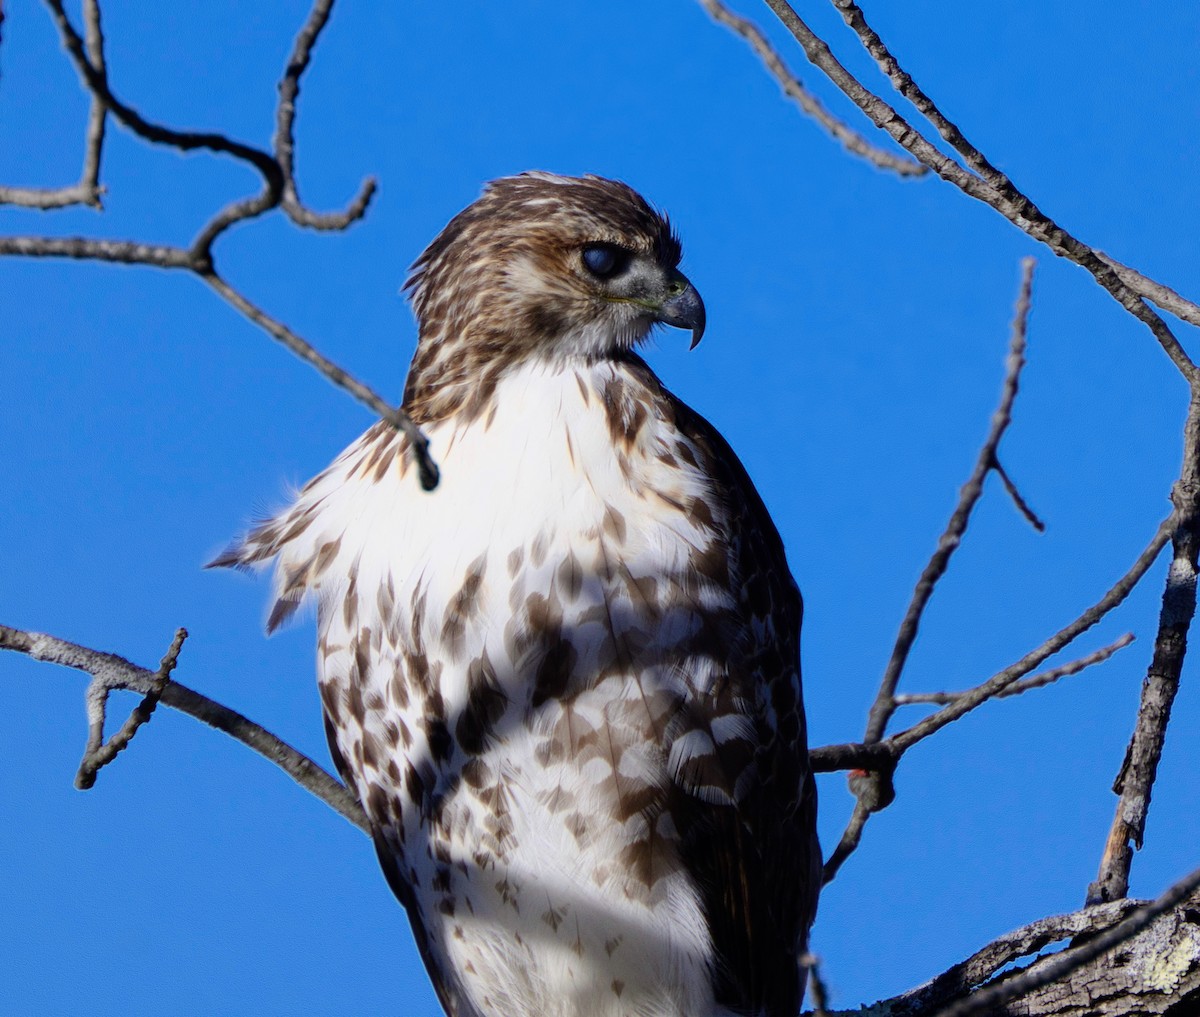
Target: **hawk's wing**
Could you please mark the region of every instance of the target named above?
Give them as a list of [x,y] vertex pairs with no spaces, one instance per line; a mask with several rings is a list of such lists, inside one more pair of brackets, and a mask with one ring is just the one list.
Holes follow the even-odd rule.
[[[361,529],[363,505],[371,502],[372,489],[383,484],[402,499],[418,489],[413,478],[406,475],[413,464],[408,439],[387,421],[378,421],[300,491],[293,504],[277,516],[263,520],[240,541],[229,547],[206,567],[256,568],[276,561],[274,600],[266,626],[271,632],[288,620],[307,596],[316,594],[329,611],[351,585],[358,567],[357,552],[342,541],[347,532]],[[444,970],[445,959],[433,950],[417,911],[411,883],[402,869],[403,846],[369,816],[378,860],[391,889],[408,913],[415,941],[442,1006],[450,1017],[473,1017],[475,1010],[461,1002],[453,981]],[[329,697],[332,691],[322,679],[322,710],[325,734],[334,766],[349,790],[360,796],[358,774],[339,744],[339,711]],[[323,638],[319,647],[321,673],[324,680],[326,644]],[[366,685],[367,674],[347,676],[351,685]],[[353,660],[352,668],[368,666],[366,662]],[[384,660],[372,661],[383,670]],[[391,668],[402,666],[393,660]]]
[[[797,961],[815,912],[821,881],[821,856],[816,834],[816,790],[808,762],[798,651],[803,602],[789,570],[780,536],[742,464],[714,426],[673,397],[677,427],[709,461],[703,464],[728,522],[730,581],[736,590],[737,616],[729,621],[725,695],[754,705],[756,749],[751,756],[718,747],[709,764],[723,771],[723,784],[736,789],[733,805],[717,804],[680,786],[672,795],[671,809],[681,834],[683,858],[701,890],[708,923],[721,966],[715,973],[716,1000],[742,1013],[793,1014],[799,1012],[804,976]],[[710,702],[693,705],[720,712],[720,693]]]

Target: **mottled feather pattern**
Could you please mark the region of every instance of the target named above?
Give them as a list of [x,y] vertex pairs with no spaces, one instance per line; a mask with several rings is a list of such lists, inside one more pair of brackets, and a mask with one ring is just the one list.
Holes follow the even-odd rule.
[[815,908],[820,859],[814,831],[815,794],[808,769],[798,658],[801,605],[777,533],[736,457],[711,426],[669,393],[630,347],[650,325],[619,307],[611,316],[568,259],[582,240],[618,241],[673,268],[680,251],[668,224],[623,184],[536,174],[497,182],[435,241],[416,266],[412,284],[422,332],[404,403],[425,428],[444,480],[432,494],[416,484],[404,436],[380,422],[301,491],[290,509],[260,526],[215,564],[277,563],[273,628],[309,594],[318,600],[319,684],[334,760],[370,816],[384,873],[406,909],[443,1006],[454,1016],[795,1015],[803,990],[802,952]]

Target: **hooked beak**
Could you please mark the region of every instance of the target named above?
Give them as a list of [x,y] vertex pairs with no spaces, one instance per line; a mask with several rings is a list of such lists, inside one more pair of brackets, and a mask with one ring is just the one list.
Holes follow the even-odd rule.
[[688,328],[692,330],[692,338],[689,349],[694,349],[702,338],[705,328],[706,317],[704,304],[699,294],[687,278],[681,273],[674,271],[669,283],[667,299],[660,306],[655,316],[655,320],[677,327]]

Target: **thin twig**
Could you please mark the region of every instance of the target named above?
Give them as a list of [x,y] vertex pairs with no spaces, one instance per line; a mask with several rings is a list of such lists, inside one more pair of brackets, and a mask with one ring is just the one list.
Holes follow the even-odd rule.
[[[1056,225],[966,138],[901,66],[882,40],[866,21],[865,16],[854,0],[832,0],[848,26],[857,34],[863,46],[887,76],[895,89],[911,103],[964,159],[969,166],[992,186],[1018,219],[1026,219],[1044,229],[1056,229]],[[1110,258],[1099,251],[1089,250],[1093,255],[1115,272],[1123,285],[1185,321],[1200,326],[1200,307],[1169,288]]]
[[[1022,278],[1015,310],[1000,400],[993,414],[988,435],[977,458],[975,468],[961,490],[959,500],[931,558],[919,578],[901,626],[877,694],[869,712],[863,744],[880,743],[888,723],[897,708],[896,690],[926,607],[966,531],[973,510],[980,499],[987,474],[997,466],[997,448],[1010,423],[1026,349],[1028,322],[1032,300],[1033,258],[1022,261]],[[824,882],[834,879],[842,864],[858,846],[869,815],[886,807],[894,800],[893,771],[903,750],[888,741],[889,764],[868,769],[850,782],[857,806],[834,852],[824,866]]]
[[1000,693],[1015,682],[1032,671],[1048,658],[1063,649],[1082,633],[1093,626],[1124,600],[1146,573],[1171,538],[1177,523],[1177,515],[1173,513],[1161,523],[1152,539],[1131,568],[1102,598],[1073,621],[1017,661],[978,686],[965,692],[953,702],[908,728],[885,740],[897,753],[901,753]]
[[[1108,659],[1121,649],[1132,643],[1135,638],[1132,633],[1126,633],[1116,641],[1078,659],[1015,682],[998,692],[993,698],[1005,698],[1015,696],[1031,690],[1047,686],[1065,677],[1073,675]],[[945,705],[958,701],[970,690],[955,692],[943,692],[908,694],[896,694],[895,699],[898,706],[922,704]]]
[[822,877],[822,886],[827,885],[835,878],[843,864],[859,846],[865,825],[872,812],[861,799],[857,799],[851,816],[836,847],[824,863]]
[[851,776],[851,789],[857,799],[854,811],[838,845],[826,863],[824,883],[832,880],[844,862],[860,843],[863,829],[871,813],[889,805],[892,796],[891,777],[899,758],[913,746],[992,698],[996,698],[1049,657],[1063,649],[1083,632],[1094,625],[1123,601],[1146,573],[1171,538],[1176,526],[1177,515],[1173,512],[1160,525],[1151,541],[1132,566],[1099,601],[1020,660],[974,688],[961,693],[945,707],[895,735],[876,743],[849,743],[819,747],[810,752],[810,764],[815,773],[848,768],[864,772]]
[[282,206],[289,218],[299,225],[319,230],[343,230],[364,215],[376,188],[375,179],[368,177],[347,209],[338,213],[316,213],[306,208],[299,197],[294,168],[294,123],[301,78],[310,63],[312,51],[331,14],[334,0],[316,0],[304,24],[295,39],[292,52],[278,86],[279,98],[276,112],[275,153],[284,175]]
[[805,114],[811,117],[851,153],[866,160],[878,168],[896,173],[901,176],[917,177],[927,174],[928,168],[919,163],[890,153],[870,144],[863,136],[832,115],[815,96],[786,65],[781,56],[755,24],[731,11],[719,0],[698,0],[713,19],[729,28],[747,42],[780,85],[786,95],[797,103]]
[[919,579],[902,623],[877,696],[871,708],[863,741],[871,742],[880,740],[896,707],[894,696],[900,677],[917,634],[922,616],[938,582],[943,575],[968,526],[971,515],[982,494],[984,479],[997,463],[998,446],[1011,421],[1012,409],[1019,387],[1019,379],[1024,363],[1034,264],[1033,258],[1026,258],[1022,264],[1022,280],[1014,317],[1000,401],[992,416],[990,430],[977,458],[974,470],[961,490],[958,502],[934,552]]
[[1081,945],[1053,956],[1017,975],[992,983],[938,1012],[934,1017],[972,1017],[980,1014],[997,1013],[1004,1004],[1060,979],[1107,953],[1135,936],[1157,918],[1173,909],[1200,889],[1200,869],[1196,869],[1171,887],[1155,900],[1136,909],[1121,921]]
[[[0,187],[0,203],[43,210],[52,210],[83,204],[99,210],[102,206],[101,197],[103,193],[99,178],[107,110],[102,98],[92,94],[87,126],[85,131],[83,163],[79,180],[73,185],[57,189]],[[104,49],[98,0],[83,0],[87,54],[92,65],[102,77],[105,73]]]
[[439,482],[439,470],[429,450],[428,439],[402,409],[391,406],[372,389],[323,355],[293,331],[258,307],[214,272],[190,250],[171,246],[78,237],[0,237],[0,256],[48,257],[93,260],[144,265],[167,269],[186,269],[195,273],[235,309],[278,341],[300,359],[314,367],[329,380],[398,428],[407,436],[415,455],[421,485],[426,490],[433,490]]
[[992,466],[993,470],[1000,478],[1006,490],[1017,509],[1037,532],[1041,533],[1045,532],[1046,527],[1044,523],[1031,508],[1007,473],[997,455],[994,459]]
[[956,125],[950,121],[897,62],[880,38],[866,22],[861,11],[853,0],[832,0],[833,6],[840,11],[846,23],[859,37],[864,47],[887,76],[895,89],[911,103],[952,147],[962,155],[969,166],[995,188],[1011,197],[1018,193],[1006,176],[989,162],[965,137]]
[[425,490],[433,490],[439,482],[439,471],[429,452],[427,439],[417,426],[403,410],[392,407],[371,389],[324,356],[285,325],[268,315],[217,275],[211,272],[202,274],[201,278],[223,298],[245,316],[290,350],[294,355],[317,368],[324,376],[389,421],[406,435],[413,450],[418,466],[420,481]]
[[99,770],[113,761],[129,744],[140,727],[150,721],[174,670],[187,633],[186,629],[179,628],[141,703],[133,710],[123,726],[105,743],[103,739],[105,712],[107,699],[113,688],[103,679],[95,677],[89,687],[87,697],[90,724],[88,743],[75,780],[75,786],[82,791],[94,786]]
[[[173,680],[162,689],[161,702],[166,706],[189,715],[235,738],[282,769],[298,784],[363,831],[369,833],[369,825],[356,798],[348,789],[312,760],[246,717]],[[51,636],[0,625],[0,648],[22,653],[34,659],[82,670],[113,688],[123,688],[146,695],[154,686],[158,675],[114,654],[98,651]]]
[[1112,586],[1102,598],[1073,621],[1016,662],[977,686],[956,695],[948,705],[909,728],[878,743],[849,743],[824,746],[811,750],[810,758],[814,772],[854,769],[872,770],[892,766],[906,750],[988,700],[997,697],[1048,658],[1063,649],[1083,632],[1097,623],[1123,601],[1147,572],[1171,538],[1176,526],[1176,516],[1173,512],[1160,524],[1154,536],[1130,569]]
[[808,971],[808,993],[811,999],[813,1007],[810,1017],[827,1017],[828,992],[820,971],[820,959],[812,953],[805,953],[800,958],[800,965]]
[[[1193,383],[1196,379],[1196,368],[1164,321],[1139,300],[1140,293],[1125,285],[1111,263],[1092,248],[1075,238],[1047,216],[975,147],[916,84],[866,21],[862,12],[852,0],[830,0],[892,83],[936,129],[941,137],[979,174],[987,186],[974,196],[990,204],[1021,229],[1087,269],[1127,310],[1146,324],[1186,378]],[[945,178],[971,193],[964,185],[965,170],[950,162],[958,172]],[[929,144],[916,132],[922,143]]]
[[253,146],[236,141],[216,132],[181,131],[150,121],[117,97],[110,89],[106,73],[90,61],[85,44],[63,9],[62,0],[45,0],[58,28],[64,45],[90,92],[103,101],[105,105],[120,122],[144,140],[177,148],[183,151],[202,149],[229,155],[251,164],[274,186],[281,189],[283,181],[280,167],[271,155]]
[[1084,267],[1123,307],[1146,325],[1180,372],[1190,382],[1200,379],[1200,373],[1169,327],[1136,293],[1123,283],[1116,272],[1092,248],[1080,241],[1039,210],[1028,198],[1014,188],[1011,200],[988,181],[966,169],[939,150],[889,104],[864,87],[834,56],[825,42],[816,35],[785,0],[764,0],[805,51],[806,56],[881,129],[918,160],[971,197],[990,205],[1016,226],[1060,255]]

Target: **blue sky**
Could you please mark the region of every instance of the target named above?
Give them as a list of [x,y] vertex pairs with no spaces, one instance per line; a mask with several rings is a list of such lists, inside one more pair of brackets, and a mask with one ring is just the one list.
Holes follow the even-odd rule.
[[[397,397],[415,338],[399,289],[408,263],[486,179],[529,168],[620,176],[670,212],[685,242],[684,267],[708,303],[709,333],[693,354],[682,334],[664,334],[647,355],[670,386],[721,428],[742,457],[778,522],[807,602],[804,662],[813,743],[857,739],[913,584],[973,464],[998,392],[1021,256],[1039,258],[1028,367],[1002,460],[1049,528],[1038,536],[1017,516],[993,477],[966,542],[930,608],[904,682],[908,691],[963,687],[988,677],[1074,617],[1127,569],[1167,511],[1187,391],[1151,338],[1080,270],[1053,258],[992,212],[936,180],[900,181],[848,156],[783,98],[745,46],[688,2],[524,3],[339,6],[302,90],[297,153],[302,194],[317,208],[339,208],[368,173],[381,187],[368,219],[341,236],[298,232],[277,217],[237,228],[216,250],[228,280],[384,394]],[[192,631],[176,675],[326,761],[313,676],[311,619],[265,639],[266,582],[199,568],[252,518],[318,470],[370,423],[370,416],[186,276],[122,267],[8,260],[0,263],[1,622],[58,635],[154,666],[179,624]],[[5,654],[0,664],[0,953],[9,971],[0,1013],[437,1013],[406,928],[364,837],[243,747],[164,710],[87,795],[71,788],[84,740],[83,677]],[[908,989],[1015,925],[1081,905],[1113,813],[1110,786],[1129,734],[1152,641],[1165,561],[1118,612],[1077,644],[1081,654],[1131,630],[1139,640],[1110,663],[1023,698],[992,704],[912,751],[898,772],[898,802],[869,825],[863,846],[824,896],[813,940],[839,1007]],[[966,8],[919,0],[866,9],[921,86],[1045,210],[1090,243],[1195,296],[1199,13],[1186,5],[1019,2]],[[148,117],[269,143],[275,84],[305,5],[214,3],[112,6],[105,11],[113,87]],[[105,154],[107,213],[0,210],[0,232],[75,233],[185,243],[218,205],[259,186],[251,171],[226,159],[149,149],[115,128]],[[0,183],[51,185],[76,179],[86,105],[42,7],[8,4],[0,54]],[[1132,886],[1151,896],[1197,863],[1195,666],[1189,662]],[[808,3],[801,11],[870,84],[881,84],[830,7]],[[852,806],[840,774],[822,780],[822,838],[831,849]],[[833,109],[856,121],[760,8],[743,3]]]

